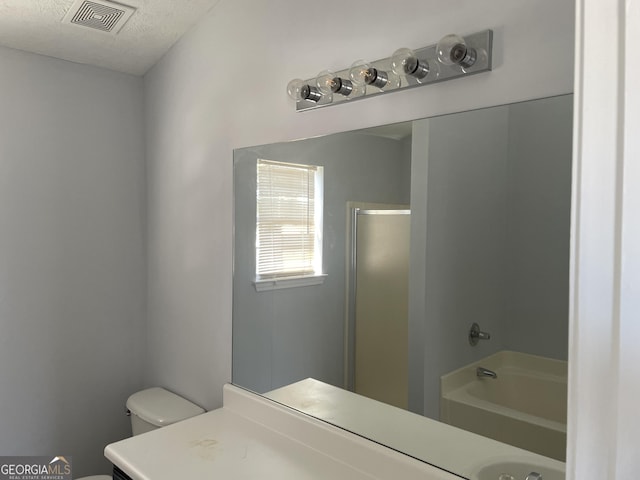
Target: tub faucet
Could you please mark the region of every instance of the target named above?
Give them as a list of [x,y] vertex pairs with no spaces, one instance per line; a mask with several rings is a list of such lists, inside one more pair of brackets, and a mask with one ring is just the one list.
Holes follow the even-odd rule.
[[[483,367],[478,367],[477,366],[476,373],[479,378],[483,378],[488,377],[488,378],[497,379],[497,375],[494,371],[487,369]],[[535,480],[535,477],[531,477],[533,478],[529,480]]]
[[543,480],[543,478],[541,474],[536,472],[531,472],[526,478],[525,480]]

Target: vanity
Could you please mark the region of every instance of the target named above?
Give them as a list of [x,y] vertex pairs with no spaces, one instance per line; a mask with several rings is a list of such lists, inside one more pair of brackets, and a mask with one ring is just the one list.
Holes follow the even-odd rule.
[[[416,416],[407,412],[312,379],[306,379],[261,396],[232,385],[224,386],[224,407],[164,428],[108,445],[104,455],[132,480],[199,480],[204,478],[247,479],[255,478],[268,479],[415,479],[452,480],[466,477],[475,480],[496,480],[500,474],[510,474],[518,480],[534,470],[548,480],[564,479],[564,467],[562,463],[425,418],[416,421]],[[414,458],[420,449],[444,457],[449,456],[464,477],[446,471]],[[406,454],[352,433],[348,429],[357,429],[367,435],[376,434],[381,441],[402,446]],[[343,429],[318,420],[317,416],[327,417],[342,423]]]

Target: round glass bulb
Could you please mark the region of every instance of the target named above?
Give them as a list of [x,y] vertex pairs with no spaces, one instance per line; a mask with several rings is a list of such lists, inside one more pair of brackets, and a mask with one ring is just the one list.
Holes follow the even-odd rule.
[[297,102],[298,101],[302,100],[301,93],[302,88],[305,84],[303,80],[297,78],[290,81],[287,85],[287,92],[289,97]]
[[371,65],[363,60],[358,60],[352,64],[349,71],[349,76],[354,85],[365,85],[365,79],[368,71],[371,67]]
[[466,43],[464,39],[458,35],[454,34],[444,36],[437,44],[436,49],[437,57],[438,61],[445,65],[455,65],[460,63],[464,58],[466,54]]
[[406,76],[413,72],[417,66],[417,59],[414,51],[407,48],[400,48],[393,53],[391,57],[391,70],[397,75],[402,76]]
[[323,98],[329,104],[332,100],[332,95],[322,95],[316,88],[311,86],[301,79],[292,79],[287,86],[287,92],[290,98],[298,102],[305,100],[310,102],[317,103]]
[[334,90],[335,86],[334,78],[336,78],[336,74],[329,70],[324,70],[318,74],[316,78],[316,85],[319,90],[323,95],[327,95],[331,94]]
[[418,83],[427,83],[433,81],[439,77],[439,70],[437,62],[428,62],[425,60],[420,60],[417,56],[415,52],[407,48],[402,48],[395,51],[391,57],[391,71],[398,76],[406,78],[411,77]]

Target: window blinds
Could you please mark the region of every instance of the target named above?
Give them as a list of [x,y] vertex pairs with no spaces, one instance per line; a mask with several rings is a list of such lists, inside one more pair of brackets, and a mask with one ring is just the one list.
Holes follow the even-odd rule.
[[257,205],[256,252],[256,274],[258,279],[311,275],[321,272],[322,187],[322,167],[285,163],[259,159],[257,163]]

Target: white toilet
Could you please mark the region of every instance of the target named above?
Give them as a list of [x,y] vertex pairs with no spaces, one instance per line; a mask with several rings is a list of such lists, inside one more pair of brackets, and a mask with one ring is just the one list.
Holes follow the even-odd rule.
[[[177,395],[162,388],[154,387],[135,393],[128,398],[126,405],[131,418],[132,432],[134,436],[140,434],[181,421],[194,416],[204,413],[204,409]],[[112,476],[99,475],[79,478],[75,480],[111,480]]]

